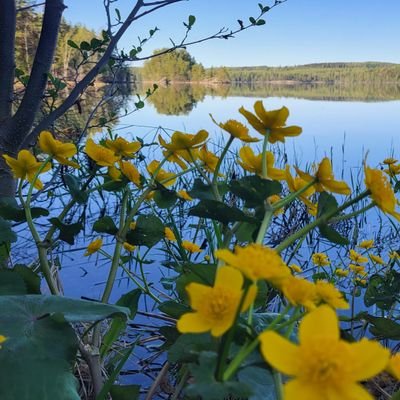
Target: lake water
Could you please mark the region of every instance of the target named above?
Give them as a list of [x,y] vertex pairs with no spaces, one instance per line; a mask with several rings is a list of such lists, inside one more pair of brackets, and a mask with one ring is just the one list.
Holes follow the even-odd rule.
[[[303,168],[327,155],[332,158],[336,174],[343,174],[346,179],[361,172],[362,161],[368,151],[368,163],[374,167],[385,158],[391,156],[400,157],[400,94],[395,90],[386,95],[375,96],[373,91],[363,92],[361,96],[340,90],[329,89],[321,95],[321,87],[315,92],[302,89],[292,91],[287,88],[270,88],[264,92],[259,90],[233,91],[224,87],[222,91],[214,88],[179,87],[160,88],[149,100],[143,109],[120,119],[113,132],[133,141],[136,136],[143,138],[145,142],[154,141],[160,126],[170,133],[176,130],[192,133],[205,128],[210,134],[210,140],[216,147],[227,135],[210,120],[209,113],[218,121],[224,122],[231,118],[246,122],[237,110],[242,106],[251,111],[256,100],[263,100],[266,110],[275,109],[285,106],[290,110],[288,125],[300,125],[304,131],[298,138],[289,138],[286,143],[273,145],[281,152],[286,153],[290,164],[297,164]],[[60,248],[59,256],[62,267],[60,272],[66,296],[78,297],[83,296],[93,299],[100,299],[109,270],[110,262],[101,256],[94,255],[89,258],[83,256],[86,246],[91,239],[91,232],[89,227],[86,231],[87,236],[78,238],[76,245],[72,251],[66,246],[66,251]],[[161,266],[165,256],[160,250],[153,250],[148,258],[154,261],[146,266],[146,274],[151,282],[157,283],[162,276],[170,272]],[[135,287],[120,273],[112,294],[110,301],[115,302],[123,294]],[[138,348],[127,368],[140,369],[137,361],[147,353]],[[376,230],[376,225],[370,224],[363,227],[362,238],[370,238]],[[140,383],[150,384],[151,380],[137,374],[133,378],[127,378],[128,383]],[[139,317],[135,322],[154,325],[155,319],[149,320]],[[142,302],[141,309],[152,310],[153,305]],[[128,101],[128,109],[132,107],[137,98],[133,96]],[[21,246],[18,256],[22,258],[27,249]],[[105,249],[112,250],[112,243],[106,239]],[[363,308],[361,297],[357,301],[357,307]],[[112,202],[106,212],[112,215]],[[257,136],[258,134],[250,129],[250,134]]]
[[[262,96],[262,91],[256,90],[253,98],[250,91],[246,91],[245,95],[235,92],[233,96],[225,91],[219,95],[214,88],[203,88],[199,96],[199,89],[187,86],[178,86],[159,89],[140,111],[122,118],[113,132],[132,140],[137,136],[142,137],[145,142],[153,141],[160,126],[171,133],[176,130],[192,133],[205,128],[210,134],[210,141],[218,145],[223,137],[228,137],[211,120],[209,113],[218,121],[224,122],[228,119],[233,118],[245,122],[238,109],[242,106],[251,111],[255,100],[262,100],[267,110],[287,106],[291,112],[287,123],[303,127],[303,132],[298,138],[288,138],[285,144],[274,144],[282,151],[286,153],[290,164],[295,163],[303,167],[326,156],[332,157],[336,174],[344,172],[345,180],[360,173],[362,162],[368,151],[368,164],[375,166],[388,156],[400,157],[400,92],[397,98],[392,92],[388,99],[382,97],[375,99],[369,92],[368,96],[359,98],[350,92],[330,97],[325,95],[322,101],[318,95],[305,93],[307,98],[301,98],[297,91],[293,91],[293,97],[289,97],[287,92],[283,98],[280,88],[275,88],[279,95],[274,95],[274,88]],[[108,271],[108,261],[97,262],[97,257],[93,256],[89,259],[82,256],[88,240],[81,242],[81,249],[70,253],[63,253],[63,267],[62,274],[66,294],[75,295],[84,292],[87,297],[98,298],[102,290]],[[149,273],[155,282],[161,275],[159,265],[162,254],[151,255],[157,261]],[[117,300],[121,292],[126,290],[126,281],[123,280],[121,290],[116,289],[111,300]],[[374,231],[374,226],[366,226],[366,235]],[[128,108],[132,107],[136,97],[132,97]],[[259,135],[250,128],[250,133],[254,136]]]

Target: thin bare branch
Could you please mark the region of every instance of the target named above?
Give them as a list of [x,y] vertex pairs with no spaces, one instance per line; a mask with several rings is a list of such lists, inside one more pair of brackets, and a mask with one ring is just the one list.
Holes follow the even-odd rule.
[[38,3],[31,5],[19,8],[16,11],[18,12],[16,13],[28,10],[34,8],[45,5],[45,2],[40,2],[42,3]]
[[4,0],[2,2],[0,16],[0,81],[0,123],[4,120],[11,117],[13,91],[13,87],[15,63],[14,54],[15,56],[15,35],[16,17],[15,0]]

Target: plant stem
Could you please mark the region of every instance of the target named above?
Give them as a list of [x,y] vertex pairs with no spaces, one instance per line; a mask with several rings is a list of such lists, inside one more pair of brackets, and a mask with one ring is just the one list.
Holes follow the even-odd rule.
[[283,400],[283,392],[282,379],[281,375],[278,371],[274,370],[273,369],[272,374],[276,391],[277,399],[278,400]]
[[363,199],[364,197],[368,196],[370,192],[368,190],[359,194],[359,195],[345,203],[341,206],[336,209],[322,215],[309,224],[305,226],[301,229],[286,239],[278,245],[275,249],[278,253],[280,253],[292,244],[297,240],[322,223],[326,223],[336,214],[340,212]]
[[214,175],[212,181],[213,186],[216,186],[218,178],[219,171],[221,167],[223,160],[225,157],[235,137],[231,135],[224,148],[218,160],[216,167],[214,171]]
[[263,146],[262,151],[262,175],[263,179],[268,179],[268,174],[267,155],[267,147],[270,134],[270,130],[268,129],[266,129],[266,133],[264,136]]

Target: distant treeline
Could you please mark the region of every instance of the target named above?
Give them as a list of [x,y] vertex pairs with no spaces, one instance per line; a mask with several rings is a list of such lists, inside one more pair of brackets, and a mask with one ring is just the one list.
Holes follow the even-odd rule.
[[[161,56],[155,57],[145,62],[143,68],[133,68],[132,73],[137,81],[150,81],[181,82],[186,81],[219,83],[250,84],[274,82],[285,83],[336,83],[351,84],[365,82],[378,84],[383,83],[400,83],[400,64],[373,62],[351,63],[329,63],[311,64],[287,67],[270,67],[266,66],[248,67],[216,67],[206,68],[195,60],[186,50],[181,49],[174,52],[169,52]],[[155,54],[165,51],[165,49],[155,50]]]
[[268,67],[264,66],[256,67],[228,67],[227,72],[231,82],[239,83],[244,82],[248,83],[253,82],[258,82],[291,81],[313,83],[313,82],[336,83],[373,82],[400,82],[400,65],[396,64],[373,62],[367,62],[363,63],[330,63],[312,64],[288,67]]

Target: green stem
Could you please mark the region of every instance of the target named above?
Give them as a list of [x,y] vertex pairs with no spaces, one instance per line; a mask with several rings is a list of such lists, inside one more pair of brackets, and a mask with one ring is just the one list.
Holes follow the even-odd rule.
[[223,375],[223,381],[226,381],[230,379],[236,371],[241,365],[244,360],[255,350],[259,342],[259,340],[257,336],[248,346],[243,347],[237,354],[225,371]]
[[232,326],[221,342],[220,347],[221,345],[217,364],[216,377],[217,381],[222,381],[227,358],[228,358],[231,343],[233,339],[238,318],[241,312],[242,307],[249,290],[250,286],[247,282],[246,284],[235,316],[234,322]]
[[263,179],[268,179],[268,175],[267,156],[267,147],[270,134],[270,130],[268,129],[266,129],[266,133],[264,136],[263,146],[262,151],[262,175]]
[[269,205],[265,212],[263,220],[261,225],[256,239],[256,243],[261,244],[263,243],[266,232],[267,229],[270,224],[273,214],[273,212],[270,206]]
[[338,216],[339,217],[332,218],[330,222],[333,223],[339,222],[340,221],[349,219],[359,215],[365,212],[374,207],[375,207],[376,204],[373,202],[368,205],[364,207],[357,211],[347,214]]
[[286,239],[278,245],[275,249],[279,253],[280,253],[300,238],[322,223],[326,223],[336,214],[340,212],[363,199],[364,198],[369,195],[370,192],[368,190],[363,192],[351,200],[345,203],[341,206],[336,209],[326,213],[318,218],[317,218],[312,222],[301,229]]
[[213,178],[212,183],[215,186],[217,182],[218,178],[218,176],[223,160],[225,157],[235,137],[231,135],[224,148],[219,158],[215,169]]
[[23,200],[22,191],[22,179],[20,182],[18,191],[20,200],[25,212],[25,214],[28,226],[37,247],[41,272],[42,272],[51,293],[51,294],[56,295],[60,293],[53,279],[50,266],[48,262],[47,255],[47,249],[40,237],[38,233],[34,224],[31,212],[30,204],[34,186],[39,176],[43,171],[46,166],[51,159],[49,156],[41,165],[35,174],[31,183],[28,190],[26,201]]
[[272,370],[272,374],[276,391],[277,399],[278,400],[283,400],[283,390],[282,379],[281,375],[278,371],[274,370]]
[[298,190],[290,194],[281,200],[275,203],[271,206],[274,212],[280,209],[288,204],[298,197],[308,189],[316,183],[316,180],[314,179]]

